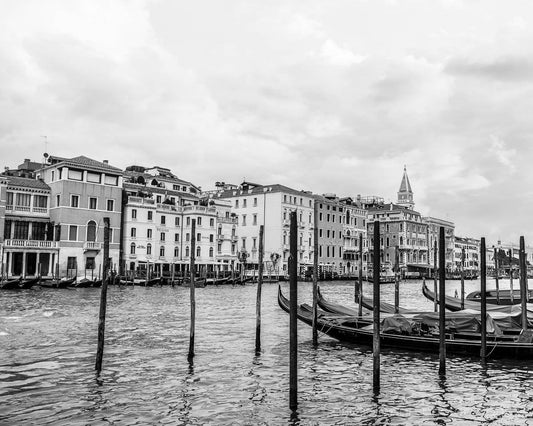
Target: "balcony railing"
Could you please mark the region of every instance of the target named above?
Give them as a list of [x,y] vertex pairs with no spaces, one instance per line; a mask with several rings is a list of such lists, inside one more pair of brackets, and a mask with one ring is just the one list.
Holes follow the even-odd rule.
[[6,239],[4,243],[5,247],[29,248],[50,248],[54,249],[59,247],[59,243],[56,241],[32,240],[7,239]]
[[86,250],[101,250],[101,244],[100,242],[86,241],[88,242],[84,242],[83,249]]
[[26,212],[29,213],[48,214],[49,210],[45,207],[36,207],[24,206],[10,205],[6,205],[6,211]]

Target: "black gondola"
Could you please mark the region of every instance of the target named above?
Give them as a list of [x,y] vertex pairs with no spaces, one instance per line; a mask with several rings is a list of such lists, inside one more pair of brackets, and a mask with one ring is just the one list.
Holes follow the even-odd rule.
[[74,278],[67,279],[55,280],[41,281],[39,285],[42,287],[47,288],[52,288],[57,289],[62,288],[66,288],[76,281],[76,277],[72,277]]
[[[370,318],[329,314],[322,311],[318,314],[317,327],[319,331],[339,340],[372,347],[373,339],[373,326]],[[439,334],[430,328],[426,332],[424,327],[413,328],[409,334],[401,334],[397,332],[387,332],[383,322],[380,336],[381,348],[392,348],[422,352],[439,353]],[[494,334],[487,334],[487,350],[491,357],[503,357],[533,359],[533,343],[526,343],[522,341],[527,339],[527,335],[515,337],[499,337]],[[479,356],[481,345],[479,338],[458,338],[452,333],[446,333],[446,349],[447,353]],[[312,325],[313,317],[311,307],[302,304],[297,311],[297,317],[308,325]],[[280,286],[278,293],[278,304],[285,312],[290,312],[289,300],[283,296]],[[398,321],[403,318],[400,314],[390,317]]]
[[34,285],[39,283],[41,278],[39,277],[38,277],[31,279],[27,279],[20,281],[19,286],[20,289],[30,289]]
[[[491,289],[486,291],[486,299],[487,303],[491,304],[508,305],[515,305],[521,303],[521,298],[520,289],[514,289],[512,294],[514,296],[511,300],[511,293],[510,289],[499,290],[499,297],[496,290]],[[481,301],[481,291],[477,290],[470,293],[465,298],[470,301],[479,302]],[[529,303],[533,302],[533,290],[528,290],[528,294],[527,301]]]
[[20,285],[21,279],[19,278],[17,279],[11,280],[7,280],[0,282],[0,289],[3,290],[11,290],[20,289],[19,283]]

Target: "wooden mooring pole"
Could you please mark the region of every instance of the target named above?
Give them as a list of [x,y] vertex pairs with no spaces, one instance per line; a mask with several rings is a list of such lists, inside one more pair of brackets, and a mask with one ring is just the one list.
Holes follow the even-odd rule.
[[513,279],[513,267],[512,263],[513,259],[513,250],[511,247],[509,250],[509,268],[510,284],[509,282],[510,288],[510,292],[511,304],[514,304],[514,298]]
[[482,362],[486,362],[486,348],[487,344],[486,327],[486,318],[487,314],[486,303],[486,245],[485,238],[482,236],[480,246],[480,261],[481,265],[480,269],[481,303],[481,342],[480,355]]
[[195,294],[195,272],[196,228],[196,219],[191,219],[191,241],[190,264],[190,314],[191,314],[189,350],[188,355],[188,359],[190,363],[195,355],[194,351],[195,335],[195,311],[196,307]]
[[362,317],[362,313],[363,291],[363,240],[363,235],[364,234],[360,233],[359,238],[359,266],[358,281],[359,285],[358,304],[358,315]]
[[257,299],[256,302],[256,331],[255,350],[256,354],[260,353],[261,349],[261,298],[263,279],[263,268],[264,246],[263,239],[264,241],[264,226],[260,224],[259,233],[259,256],[258,263],[259,261],[258,270]]
[[461,310],[465,309],[464,308],[465,296],[465,291],[464,272],[465,252],[465,248],[462,248],[461,253],[461,266],[460,270],[461,282]]
[[499,276],[499,267],[498,254],[498,250],[495,246],[494,251],[494,255],[495,275],[495,281],[496,291],[497,303],[499,306],[500,302],[499,279],[498,274]]
[[435,296],[434,301],[434,312],[437,312],[437,304],[438,306],[437,297],[437,258],[438,260],[437,251],[437,240],[435,240],[434,243],[434,251],[433,249],[434,255],[434,292]]
[[107,299],[107,294],[109,263],[109,239],[110,221],[109,217],[104,217],[104,245],[103,258],[104,268],[102,282],[99,314],[98,335],[98,339],[95,369],[98,375],[101,373],[102,365],[104,346],[105,322]]
[[378,394],[380,390],[380,266],[381,247],[380,244],[380,221],[374,221],[373,246],[373,388],[374,394]]
[[297,221],[296,211],[290,212],[290,245],[289,268],[290,290],[290,322],[289,326],[290,330],[290,375],[289,373],[290,388],[289,405],[291,410],[297,410],[297,310],[298,306],[297,301]]
[[314,243],[313,264],[313,322],[312,333],[313,345],[318,346],[318,333],[317,329],[318,309],[317,305],[318,301],[318,259],[319,251],[318,228],[318,203],[315,199],[314,204],[314,220],[313,239]]
[[525,243],[524,236],[520,236],[519,262],[520,272],[520,284],[521,306],[522,329],[525,330],[528,328],[527,313],[528,289],[527,286],[527,267],[525,249]]
[[394,269],[395,279],[395,308],[394,310],[395,314],[399,313],[399,286],[400,282],[399,275],[399,248],[397,245],[395,248],[395,265]]
[[445,229],[441,226],[439,231],[439,362],[439,375],[445,375],[446,367],[446,356],[445,333]]

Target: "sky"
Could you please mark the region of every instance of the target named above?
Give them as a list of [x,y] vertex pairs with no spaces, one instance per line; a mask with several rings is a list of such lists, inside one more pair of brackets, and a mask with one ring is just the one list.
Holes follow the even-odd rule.
[[26,158],[41,162],[44,153],[67,157],[83,155],[123,168],[133,165],[168,167],[179,177],[209,190],[217,180],[237,184],[245,180],[262,184],[280,184],[317,193],[334,193],[339,196],[376,195],[395,202],[405,164],[414,193],[417,212],[455,222],[456,235],[487,239],[487,243],[517,242],[521,234],[533,245],[533,143],[533,5],[530,1],[450,0],[311,0],[305,1],[277,0],[122,0],[3,0],[0,4],[0,149],[1,167],[15,167]]

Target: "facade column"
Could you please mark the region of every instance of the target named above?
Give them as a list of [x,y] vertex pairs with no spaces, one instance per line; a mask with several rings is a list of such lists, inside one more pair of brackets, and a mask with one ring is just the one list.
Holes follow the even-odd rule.
[[25,252],[23,252],[22,261],[22,276],[25,277],[26,275],[26,259],[27,253]]
[[40,273],[40,259],[41,253],[39,252],[37,252],[36,261],[36,274],[34,275],[38,276]]
[[10,274],[10,262],[11,258],[10,254],[12,254],[8,251],[7,253],[6,251],[6,257],[5,270],[6,278],[8,278]]
[[50,253],[49,255],[49,259],[48,276],[53,271],[52,269],[53,265],[53,261],[54,253]]

